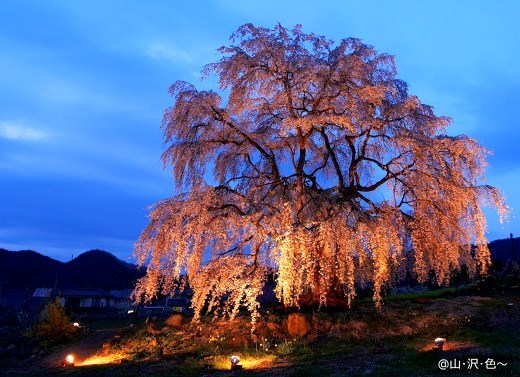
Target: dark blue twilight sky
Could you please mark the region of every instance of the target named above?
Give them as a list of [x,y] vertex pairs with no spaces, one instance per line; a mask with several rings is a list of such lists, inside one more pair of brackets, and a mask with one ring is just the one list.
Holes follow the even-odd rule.
[[395,55],[399,76],[410,84],[410,92],[436,108],[437,114],[454,118],[449,134],[465,133],[478,140],[495,153],[489,158],[488,183],[503,189],[513,210],[509,223],[500,226],[497,215],[488,216],[489,240],[508,237],[510,232],[520,236],[520,221],[515,216],[515,209],[520,207],[520,129],[518,111],[520,107],[520,1],[270,1],[118,1],[114,0],[60,1],[33,1],[1,0],[0,5],[0,246],[12,250],[32,249],[64,261],[84,251],[94,248],[105,249],[126,260],[130,258],[134,242],[146,224],[147,206],[172,194],[171,173],[163,170],[159,159],[162,149],[161,121],[163,110],[172,103],[167,88],[177,79],[189,81],[201,88],[214,87],[215,79],[199,82],[202,65],[219,59],[216,48],[227,43],[231,33],[246,22],[270,28],[280,21],[287,28],[301,22],[305,30],[336,40],[351,36],[360,38],[380,51]]

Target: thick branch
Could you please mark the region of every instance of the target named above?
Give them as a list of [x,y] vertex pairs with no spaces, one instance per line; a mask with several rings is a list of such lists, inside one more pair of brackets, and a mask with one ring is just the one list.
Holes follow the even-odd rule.
[[326,148],[332,160],[338,179],[338,184],[340,189],[344,189],[345,185],[344,184],[344,178],[338,161],[335,153],[334,152],[324,128],[322,127],[320,131],[320,133],[323,137]]
[[226,121],[220,112],[216,108],[212,107],[215,115],[215,120],[219,121],[232,129],[240,135],[245,138],[246,141],[261,153],[261,155],[265,157],[271,164],[272,168],[272,172],[275,179],[279,179],[280,175],[274,156],[270,154],[259,144],[254,140],[245,132],[239,128],[235,126],[232,122]]

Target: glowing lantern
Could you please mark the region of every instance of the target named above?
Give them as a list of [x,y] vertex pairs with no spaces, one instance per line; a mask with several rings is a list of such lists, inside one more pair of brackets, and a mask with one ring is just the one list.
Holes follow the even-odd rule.
[[74,366],[74,356],[72,354],[68,354],[65,359],[61,364],[64,367],[70,366]]
[[446,339],[442,338],[436,338],[434,341],[435,344],[439,350],[442,350],[445,343]]
[[240,365],[238,365],[240,361],[240,358],[238,356],[234,355],[233,355],[230,360],[231,362],[231,370],[234,370],[241,369],[242,366]]

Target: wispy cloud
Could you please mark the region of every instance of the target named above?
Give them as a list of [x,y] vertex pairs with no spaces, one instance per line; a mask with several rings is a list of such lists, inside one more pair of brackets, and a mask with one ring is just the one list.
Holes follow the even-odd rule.
[[146,54],[151,58],[161,60],[161,59],[168,60],[175,63],[180,63],[189,64],[193,63],[194,59],[189,52],[173,45],[171,43],[155,42],[148,46],[146,50]]
[[4,122],[0,123],[0,138],[4,138],[13,140],[30,141],[39,141],[47,138],[48,134],[41,130],[35,128],[29,127],[19,124]]

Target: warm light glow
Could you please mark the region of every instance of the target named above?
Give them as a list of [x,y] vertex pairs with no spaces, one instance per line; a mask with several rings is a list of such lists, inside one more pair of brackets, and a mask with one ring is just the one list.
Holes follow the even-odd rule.
[[[239,358],[239,362],[243,369],[252,370],[259,369],[263,369],[272,367],[273,361],[276,357],[273,355],[265,355],[267,356],[258,357],[246,356]],[[228,357],[216,357],[213,362],[214,368],[218,370],[229,370],[230,364],[229,366],[230,358]]]
[[[444,339],[445,342],[441,350],[448,352],[455,351],[466,351],[480,348],[481,346],[480,344],[464,341],[455,341],[451,340],[450,342],[446,342],[446,339]],[[419,349],[421,353],[422,352],[429,352],[434,351],[438,349],[437,345],[433,347],[430,343]]]
[[232,365],[232,366],[236,365],[240,362],[240,358],[238,356],[234,355],[233,355],[230,360]]
[[74,356],[72,355],[67,355],[65,360],[67,360],[65,361],[69,364],[73,364],[74,362]]
[[78,322],[74,322],[73,325],[75,327],[80,327],[79,323]]
[[273,357],[266,356],[264,357],[252,357],[242,360],[241,363],[242,364],[244,369],[259,369],[268,368],[272,365],[273,359]]
[[95,355],[86,359],[79,364],[81,366],[91,365],[112,364],[119,363],[124,357],[125,359],[125,355],[121,353],[112,353],[114,354],[102,355]]

